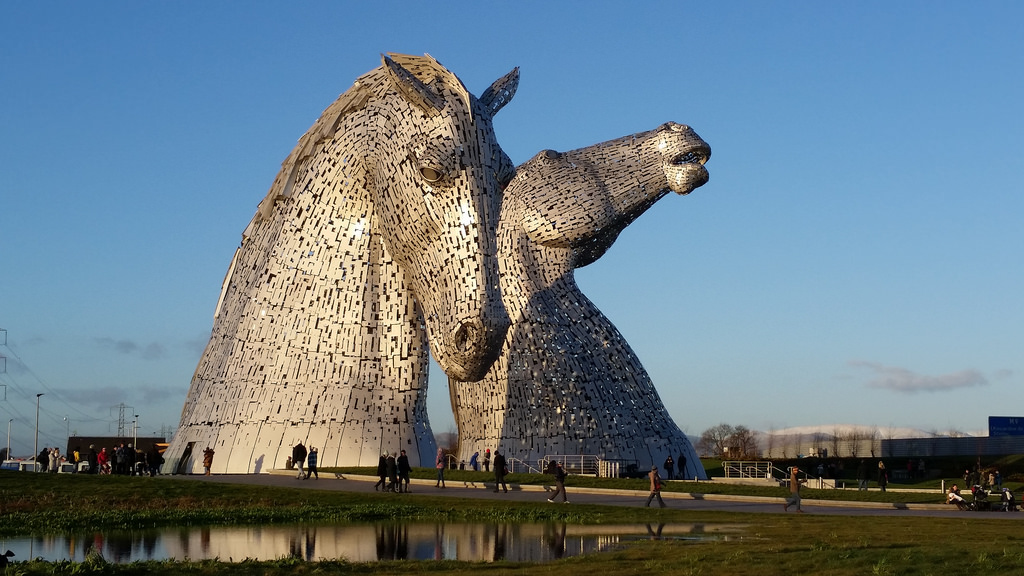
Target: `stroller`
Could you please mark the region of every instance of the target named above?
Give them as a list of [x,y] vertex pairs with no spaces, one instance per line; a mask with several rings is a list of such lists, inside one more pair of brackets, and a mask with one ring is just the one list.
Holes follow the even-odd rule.
[[988,511],[992,510],[991,503],[988,499],[988,492],[983,489],[980,485],[975,484],[971,489],[973,497],[973,501],[970,505],[972,510],[977,511]]
[[1011,490],[1008,488],[1003,488],[1001,495],[1001,511],[1018,511],[1018,508]]

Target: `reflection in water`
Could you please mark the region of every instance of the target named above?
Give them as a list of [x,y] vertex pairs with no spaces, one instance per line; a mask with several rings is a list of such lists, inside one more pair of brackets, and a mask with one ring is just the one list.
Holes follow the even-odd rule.
[[338,559],[356,562],[399,560],[525,561],[540,562],[601,551],[624,542],[640,539],[714,539],[739,529],[738,525],[670,524],[584,526],[559,523],[537,524],[437,524],[382,523],[378,524],[176,528],[8,539],[4,546],[15,552],[17,559],[41,558],[52,561],[59,560],[83,561],[93,548],[109,561],[117,563],[162,559],[197,560],[217,558],[229,562],[247,559],[268,560],[289,557],[308,561]]

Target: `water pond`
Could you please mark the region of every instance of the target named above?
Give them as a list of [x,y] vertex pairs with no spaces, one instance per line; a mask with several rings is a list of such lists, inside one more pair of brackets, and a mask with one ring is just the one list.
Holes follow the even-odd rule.
[[246,559],[270,560],[291,557],[307,560],[344,559],[355,562],[390,560],[530,561],[540,562],[602,551],[627,542],[643,539],[688,539],[699,540],[735,538],[741,527],[736,525],[686,524],[592,525],[547,524],[421,523],[379,523],[354,525],[289,525],[169,528],[134,531],[0,539],[0,551],[9,549],[15,553],[14,561],[31,559],[83,561],[90,550],[95,549],[109,562],[126,563],[137,561],[174,559],[238,561]]

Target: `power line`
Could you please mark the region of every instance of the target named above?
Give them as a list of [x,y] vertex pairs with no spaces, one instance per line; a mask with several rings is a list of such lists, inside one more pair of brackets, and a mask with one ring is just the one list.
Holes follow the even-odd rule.
[[[4,334],[2,345],[11,355],[22,369],[34,379],[47,395],[52,397],[69,410],[80,416],[79,420],[83,420],[97,422],[107,422],[107,420],[93,416],[79,409],[77,404],[65,400],[62,394],[49,386],[27,365],[13,349],[6,344],[6,337]],[[7,374],[8,378],[16,384],[15,390],[19,392],[24,399],[29,400],[32,398],[33,394],[17,382],[14,378]],[[6,329],[2,332],[6,333]]]

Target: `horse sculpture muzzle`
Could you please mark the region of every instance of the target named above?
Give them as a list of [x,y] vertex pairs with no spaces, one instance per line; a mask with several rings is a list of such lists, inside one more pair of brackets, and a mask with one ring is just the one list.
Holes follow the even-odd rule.
[[709,175],[704,165],[711,156],[711,147],[693,131],[689,126],[668,121],[657,129],[660,139],[658,146],[664,160],[664,170],[670,189],[680,195],[688,194],[708,181]]

